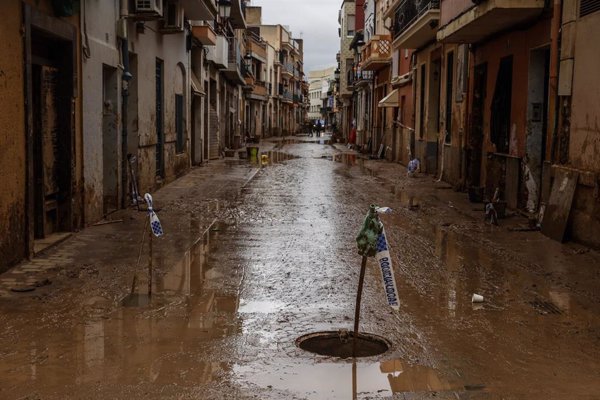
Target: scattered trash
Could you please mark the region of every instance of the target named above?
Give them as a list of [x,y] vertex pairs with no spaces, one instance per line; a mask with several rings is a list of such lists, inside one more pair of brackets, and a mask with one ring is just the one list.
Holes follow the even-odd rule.
[[522,226],[518,226],[520,227],[511,227],[510,226],[509,231],[524,232],[535,231],[539,231],[540,229],[540,227]]
[[411,177],[415,177],[420,168],[420,162],[418,158],[413,158],[415,159],[410,160],[407,167],[407,176]]
[[487,203],[485,207],[485,221],[489,220],[490,223],[494,225],[498,225],[498,216],[494,206],[493,203]]
[[92,225],[93,226],[100,226],[108,224],[118,223],[122,223],[124,221],[121,219],[117,219],[115,220],[107,220],[98,222]]
[[472,297],[472,303],[482,303],[484,301],[484,297],[481,295],[477,294],[473,294]]
[[21,293],[26,292],[30,292],[35,290],[36,288],[32,286],[19,286],[15,287],[12,287],[10,290],[13,292]]
[[41,287],[49,285],[52,283],[48,278],[45,278],[45,279],[38,281],[35,282],[35,286],[37,287]]

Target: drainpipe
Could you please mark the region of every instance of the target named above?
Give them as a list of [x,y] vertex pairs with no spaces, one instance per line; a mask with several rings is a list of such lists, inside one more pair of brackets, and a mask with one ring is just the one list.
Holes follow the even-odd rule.
[[558,96],[558,75],[560,55],[560,32],[561,28],[562,0],[554,0],[553,5],[553,12],[551,30],[551,46],[549,72],[549,116],[548,120],[552,123],[552,127],[551,147],[549,152],[545,149],[547,159],[552,163],[556,160],[555,156],[559,126],[558,121],[558,117],[560,104]]
[[121,208],[125,208],[126,204],[128,181],[127,177],[128,165],[128,131],[127,127],[128,115],[128,95],[129,97],[128,86],[129,82],[133,77],[129,70],[129,62],[128,41],[127,26],[126,19],[128,15],[127,0],[120,0],[120,16],[123,28],[121,43],[121,51],[122,63],[124,68],[122,76],[121,94],[122,98],[121,117],[122,134],[121,141],[121,185],[122,189],[121,196]]

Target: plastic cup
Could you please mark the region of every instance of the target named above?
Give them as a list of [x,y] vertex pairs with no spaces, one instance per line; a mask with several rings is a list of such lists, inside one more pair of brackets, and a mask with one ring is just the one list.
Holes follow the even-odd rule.
[[472,297],[472,303],[480,303],[484,301],[484,299],[482,295],[477,294],[473,294]]

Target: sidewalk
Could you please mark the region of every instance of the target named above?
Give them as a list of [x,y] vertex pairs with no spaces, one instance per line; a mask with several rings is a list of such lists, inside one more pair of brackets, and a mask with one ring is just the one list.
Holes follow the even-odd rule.
[[[137,262],[141,235],[148,214],[132,208],[111,213],[107,219],[73,234],[66,240],[46,250],[29,261],[22,262],[0,275],[0,298],[21,298],[25,296],[42,296],[70,287],[72,281],[86,274],[93,274],[99,277],[98,285],[103,285],[102,280],[113,281],[122,280],[125,285],[131,278],[133,269]],[[181,253],[208,228],[221,210],[226,209],[226,204],[234,200],[240,191],[260,169],[258,165],[242,160],[226,159],[212,161],[202,166],[194,167],[185,175],[153,193],[154,204],[166,234],[163,238],[153,240],[155,256],[165,262],[172,256],[181,257]],[[266,150],[274,146],[270,143],[261,144],[261,148]],[[189,226],[190,214],[194,215],[193,226]]]

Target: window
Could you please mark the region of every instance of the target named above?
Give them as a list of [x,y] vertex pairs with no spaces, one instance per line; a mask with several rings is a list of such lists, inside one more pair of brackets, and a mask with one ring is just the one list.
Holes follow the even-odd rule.
[[445,143],[450,143],[452,134],[452,100],[453,96],[454,60],[454,53],[450,51],[447,55],[446,76],[446,85],[445,126]]
[[510,127],[511,119],[512,77],[513,61],[512,56],[508,56],[501,59],[497,76],[495,88],[491,106],[491,111],[490,132],[491,140],[496,146],[496,151],[500,153],[508,153],[509,149]]
[[176,152],[181,154],[184,150],[184,118],[183,113],[184,109],[183,104],[183,95],[179,94],[175,94],[175,111],[176,145]]
[[595,12],[600,11],[600,0],[580,0],[580,8],[579,6],[580,13],[580,17],[583,17],[590,14]]
[[419,137],[422,139],[424,136],[424,116],[425,112],[424,108],[425,102],[425,87],[426,69],[425,64],[422,64],[420,72],[420,99],[419,103],[420,107],[419,114]]
[[348,26],[346,28],[347,32],[347,36],[349,37],[353,37],[355,33],[355,15],[348,15],[347,21],[346,25]]

